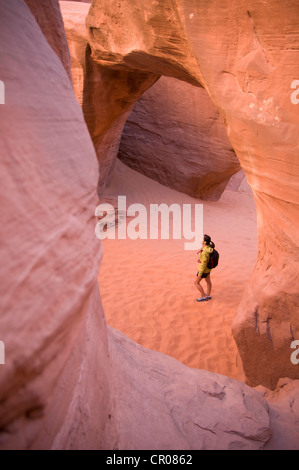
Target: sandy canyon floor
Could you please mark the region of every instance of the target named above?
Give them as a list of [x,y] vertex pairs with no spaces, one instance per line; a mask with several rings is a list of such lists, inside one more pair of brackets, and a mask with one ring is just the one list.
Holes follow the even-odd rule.
[[213,292],[211,302],[197,303],[198,293],[193,283],[197,270],[197,250],[189,251],[184,249],[184,240],[129,240],[103,240],[103,256],[99,277],[100,290],[107,323],[143,346],[169,355],[189,366],[223,374],[243,381],[242,370],[235,343],[231,331],[231,325],[237,308],[256,261],[257,239],[255,203],[250,189],[245,180],[237,191],[226,190],[218,202],[201,201],[168,188],[132,170],[117,160],[111,184],[105,192],[106,196],[126,195],[127,206],[133,203],[143,204],[149,210],[150,204],[196,204],[203,203],[203,232],[210,234],[220,254],[219,266],[212,272]]

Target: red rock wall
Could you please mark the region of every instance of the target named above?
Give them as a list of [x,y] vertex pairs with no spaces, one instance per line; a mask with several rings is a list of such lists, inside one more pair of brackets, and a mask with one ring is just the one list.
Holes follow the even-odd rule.
[[119,70],[134,70],[172,76],[192,83],[197,82],[205,87],[225,121],[229,138],[244,170],[256,200],[259,235],[257,264],[233,326],[233,330],[248,381],[251,385],[262,384],[273,388],[280,377],[299,378],[299,370],[290,361],[290,343],[299,336],[298,311],[298,215],[298,109],[291,101],[291,83],[299,77],[299,56],[298,5],[296,0],[284,4],[277,0],[260,3],[250,0],[241,0],[237,7],[229,0],[210,3],[201,0],[195,3],[189,0],[158,2],[145,1],[137,5],[124,0],[116,11],[109,0],[94,0],[87,19],[92,59],[103,67]]
[[96,187],[98,175],[97,159],[80,109],[62,64],[50,47],[26,4],[20,0],[0,0],[0,46],[1,79],[5,84],[5,105],[0,106],[1,201],[0,290],[1,308],[0,325],[1,339],[5,345],[5,365],[0,365],[0,449],[97,448],[106,446],[104,429],[109,425],[110,397],[109,363],[106,325],[101,305],[97,277],[101,255],[101,247],[94,234],[95,223],[93,213],[97,204]]
[[90,48],[87,42],[86,19],[90,5],[82,3],[71,3],[60,1],[69,46],[71,53],[71,64],[75,93],[83,109],[86,121],[95,146],[100,166],[99,187],[99,195],[109,183],[122,135],[122,143],[119,155],[129,166],[170,187],[203,199],[218,200],[232,175],[241,168],[228,139],[222,119],[207,93],[202,87],[195,87],[182,81],[164,77],[138,101],[131,114],[132,107],[138,97],[158,79],[156,75],[131,71],[113,70],[96,63],[90,59]]
[[86,18],[91,5],[84,3],[76,3],[61,1],[60,6],[62,11],[65,28],[71,56],[71,66],[75,93],[79,102],[82,107],[84,115],[97,155],[99,163],[99,171],[98,192],[100,196],[105,187],[109,184],[117,155],[122,132],[127,118],[136,100],[160,77],[154,74],[135,71],[113,70],[95,63],[91,58],[91,51],[87,39]]
[[[0,289],[1,312],[0,323],[1,340],[5,345],[5,363],[0,366],[0,449],[96,449],[139,448],[140,443],[147,448],[175,448],[178,441],[191,448],[263,448],[270,437],[269,416],[266,402],[260,395],[239,382],[212,374],[197,374],[168,357],[140,349],[122,335],[108,334],[101,305],[97,277],[101,255],[101,245],[95,236],[93,212],[97,201],[96,192],[98,163],[82,114],[63,66],[51,49],[28,8],[22,0],[0,1],[0,46],[1,78],[5,85],[5,104],[0,106],[1,202]],[[230,413],[222,416],[221,427],[218,417],[198,434],[198,426],[184,430],[184,417],[190,408],[190,397],[198,387],[199,380],[202,388],[201,396],[207,409],[206,395],[217,392],[217,405],[222,408],[222,397],[226,396],[235,406],[237,419],[232,423]],[[158,427],[148,419],[158,403],[164,418]],[[186,376],[194,380],[187,394],[177,393],[178,384],[190,383]],[[197,397],[192,405],[192,419],[201,420]],[[170,376],[154,386],[157,367],[162,370],[158,377]],[[146,370],[150,387],[144,379],[145,375],[140,369],[141,362]],[[169,388],[171,377],[179,381]],[[248,396],[248,405],[244,406],[244,395]],[[238,438],[231,434],[232,429],[239,434]],[[214,397],[207,407],[214,407]],[[176,410],[174,419],[169,410]],[[121,394],[126,389],[125,400]]]
[[[1,312],[0,323],[1,341],[5,343],[6,362],[0,370],[0,449],[114,449],[121,445],[124,449],[140,448],[169,449],[180,444],[182,448],[238,448],[259,449],[264,447],[270,436],[268,407],[260,395],[245,385],[216,374],[188,369],[170,358],[141,348],[115,331],[108,334],[101,305],[97,278],[102,248],[94,235],[94,209],[97,199],[95,192],[98,176],[98,163],[82,114],[63,66],[47,42],[30,11],[22,0],[0,0],[0,46],[1,80],[5,85],[5,105],[0,105],[1,202],[0,289]],[[294,337],[298,331],[294,306],[298,300],[294,279],[297,273],[296,207],[295,190],[295,129],[285,127],[295,115],[282,94],[280,125],[271,127],[268,121],[245,120],[238,130],[249,146],[253,130],[263,132],[281,145],[280,126],[289,132],[284,154],[271,145],[271,157],[264,151],[270,148],[268,140],[255,147],[243,147],[243,140],[231,130],[234,141],[251,181],[259,209],[260,249],[259,262],[241,311],[240,331],[245,337],[245,350],[240,352],[250,374],[249,351],[255,359],[259,353],[263,356],[255,363],[257,380],[272,382],[279,373],[289,372],[281,362],[276,368],[273,359],[287,338],[286,331],[291,326]],[[224,105],[229,125],[240,123],[239,107],[232,107],[231,116]],[[291,53],[288,57],[291,70],[284,66],[286,82],[298,69]],[[263,363],[265,352],[270,362],[266,368]],[[257,302],[260,308],[252,313],[253,302]],[[277,286],[285,290],[283,296],[278,295]],[[275,169],[281,163],[280,180]],[[272,340],[272,349],[266,349]],[[269,181],[277,183],[273,188]]]
[[240,165],[228,139],[223,121],[216,108],[204,88],[196,87],[181,81],[167,77],[162,77],[159,81],[148,90],[138,101],[126,122],[119,150],[119,158],[130,167],[154,179],[167,186],[177,190],[205,200],[218,200],[225,188],[232,175],[240,170]]

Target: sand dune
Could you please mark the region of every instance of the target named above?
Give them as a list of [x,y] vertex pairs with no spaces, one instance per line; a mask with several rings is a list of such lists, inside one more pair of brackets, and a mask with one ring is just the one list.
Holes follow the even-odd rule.
[[[204,232],[210,234],[220,254],[220,264],[212,273],[213,288],[211,301],[202,303],[195,302],[198,294],[193,282],[197,267],[197,252],[184,250],[184,240],[103,240],[104,251],[99,278],[102,301],[108,324],[120,330],[139,344],[174,357],[190,367],[204,369],[223,374],[242,380],[243,376],[237,356],[237,350],[231,331],[231,324],[237,307],[252,271],[256,260],[256,217],[254,199],[247,184],[243,183],[239,191],[226,190],[218,202],[204,202]],[[130,169],[118,161],[115,168],[113,179],[105,194],[110,196],[127,195],[127,205],[134,203],[143,203],[148,209],[150,203],[162,203],[197,204],[203,202],[189,196],[170,189]]]

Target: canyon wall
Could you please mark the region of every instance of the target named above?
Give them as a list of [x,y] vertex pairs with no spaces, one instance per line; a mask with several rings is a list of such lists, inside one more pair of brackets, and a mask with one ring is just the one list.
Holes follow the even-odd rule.
[[[95,237],[93,212],[97,202],[96,188],[98,173],[98,164],[80,107],[76,99],[68,76],[61,62],[51,48],[27,6],[22,0],[0,0],[0,46],[1,79],[5,85],[5,104],[0,106],[1,200],[1,247],[0,288],[1,308],[0,327],[1,339],[5,345],[5,365],[0,366],[0,449],[104,448],[109,419],[111,396],[109,375],[108,342],[105,319],[101,305],[97,277],[101,255],[101,247]],[[57,4],[52,13],[57,15]]]
[[[101,245],[94,235],[95,222],[94,211],[97,200],[98,161],[84,119],[65,68],[43,34],[34,17],[23,0],[0,0],[0,45],[1,80],[5,85],[5,104],[0,106],[1,122],[0,147],[1,157],[1,246],[0,287],[1,311],[0,324],[1,340],[5,345],[5,364],[0,365],[0,449],[100,449],[135,448],[176,449],[178,444],[185,449],[213,448],[260,449],[269,441],[271,434],[268,406],[261,395],[246,385],[223,376],[189,369],[170,358],[139,347],[118,332],[108,331],[102,309],[97,278],[102,251]],[[138,410],[144,410],[144,420]],[[236,414],[232,419],[231,406]]]
[[200,86],[193,86],[182,81],[163,77],[140,98],[131,113],[133,105],[142,92],[156,81],[158,77],[152,74],[115,70],[96,64],[90,60],[90,49],[88,45],[85,21],[90,6],[84,3],[80,4],[60,1],[67,37],[71,53],[71,64],[75,93],[82,107],[89,130],[94,143],[100,165],[99,195],[109,182],[117,155],[127,164],[136,170],[170,187],[203,199],[215,200],[219,199],[231,176],[240,169],[240,165],[228,139],[221,116],[205,90]]
[[234,322],[233,330],[249,385],[262,384],[273,389],[280,377],[299,378],[299,369],[290,362],[290,347],[292,340],[299,338],[299,321],[297,313],[299,305],[298,284],[298,136],[298,107],[291,102],[291,85],[299,76],[299,53],[298,8],[296,0],[284,4],[277,0],[260,4],[252,0],[240,0],[237,8],[228,0],[206,4],[204,0],[195,3],[189,0],[155,2],[147,1],[133,5],[132,1],[124,0],[115,9],[109,0],[94,0],[87,18],[88,36],[92,61],[111,71],[152,73],[174,77],[205,88],[212,99],[224,121],[230,141],[245,172],[256,202],[258,222],[258,256],[257,263]]
[[121,137],[124,125],[135,103],[143,93],[147,89],[158,80],[159,76],[151,73],[112,70],[94,63],[90,56],[90,48],[87,40],[86,19],[90,6],[86,3],[60,1],[71,58],[71,66],[75,93],[84,113],[84,117],[98,157],[99,165],[98,194],[100,195],[105,187],[109,184],[118,152]]
[[57,0],[40,0],[37,2],[34,0],[24,0],[28,6],[47,41],[50,46],[57,55],[61,61],[71,81],[72,81],[71,65],[70,60],[70,55],[65,33],[64,24]]
[[205,200],[218,200],[226,187],[232,175],[240,170],[240,164],[228,139],[223,121],[205,89],[168,77],[161,77],[159,81],[155,84],[139,99],[125,124],[118,155],[120,159],[130,167],[167,186],[177,190]]

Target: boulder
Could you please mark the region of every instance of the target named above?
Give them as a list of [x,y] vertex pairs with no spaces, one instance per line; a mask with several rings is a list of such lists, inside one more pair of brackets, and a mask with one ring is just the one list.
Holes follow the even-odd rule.
[[172,358],[162,354],[148,350],[130,340],[117,330],[108,327],[109,347],[113,369],[113,387],[116,400],[114,418],[118,432],[119,448],[126,450],[262,450],[271,437],[271,433],[267,402],[263,398],[261,394],[240,382],[221,375],[202,370],[191,369]]
[[272,435],[271,438],[266,445],[265,450],[299,450],[299,381],[285,378],[279,380],[275,391],[272,391],[260,386],[256,388],[264,397],[268,404]]

